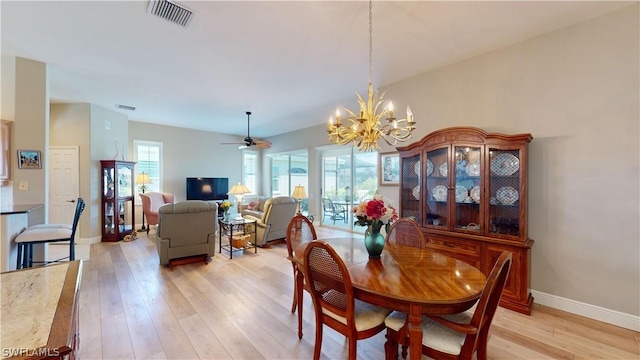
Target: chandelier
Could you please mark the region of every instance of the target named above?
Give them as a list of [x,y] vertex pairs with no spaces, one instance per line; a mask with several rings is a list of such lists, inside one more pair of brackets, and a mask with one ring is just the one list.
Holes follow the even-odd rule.
[[[410,138],[415,124],[411,110],[407,105],[407,119],[396,119],[393,115],[393,105],[390,101],[387,106],[381,108],[385,91],[378,98],[378,92],[374,92],[372,81],[372,50],[373,46],[372,35],[372,0],[369,0],[369,74],[368,95],[367,102],[356,92],[360,109],[359,116],[355,113],[348,109],[344,109],[348,114],[345,125],[342,121],[339,106],[334,117],[330,117],[327,129],[329,140],[336,144],[345,145],[351,142],[362,151],[370,151],[379,150],[378,140],[382,138],[388,145],[393,146],[399,141],[405,141]],[[383,117],[386,121],[382,124]]]

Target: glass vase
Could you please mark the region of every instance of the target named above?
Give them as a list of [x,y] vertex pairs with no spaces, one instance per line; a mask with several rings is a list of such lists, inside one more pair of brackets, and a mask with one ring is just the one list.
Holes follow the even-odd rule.
[[224,210],[223,219],[225,221],[229,221],[229,210]]
[[380,232],[380,230],[372,229],[369,226],[365,232],[365,238],[364,240],[365,246],[369,255],[369,259],[379,259],[385,245],[385,240],[384,236]]

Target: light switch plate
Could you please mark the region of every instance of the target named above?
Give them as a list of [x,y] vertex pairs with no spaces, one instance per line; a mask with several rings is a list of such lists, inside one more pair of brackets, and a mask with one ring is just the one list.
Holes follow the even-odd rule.
[[28,189],[28,182],[24,181],[20,181],[19,184],[19,190],[22,191],[27,191]]

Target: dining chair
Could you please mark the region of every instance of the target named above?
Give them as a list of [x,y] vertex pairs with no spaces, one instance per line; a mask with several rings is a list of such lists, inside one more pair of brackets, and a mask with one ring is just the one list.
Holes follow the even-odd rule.
[[341,205],[335,204],[332,200],[327,198],[322,198],[323,212],[323,221],[326,216],[330,216],[330,219],[333,220],[334,225],[336,220],[344,220],[345,224],[347,221],[347,208]]
[[386,316],[392,311],[355,299],[353,286],[346,265],[336,252],[328,243],[318,240],[314,240],[306,247],[304,255],[304,272],[308,290],[311,294],[315,310],[316,326],[316,333],[314,349],[314,360],[320,359],[324,324],[344,335],[348,340],[348,359],[355,359],[357,352],[357,340],[369,338],[384,330],[384,323]]
[[[424,316],[421,325],[423,334],[422,341],[422,354],[434,359],[471,359],[473,354],[477,352],[477,360],[487,360],[487,345],[489,329],[495,313],[509,273],[512,261],[512,252],[504,251],[499,257],[488,277],[480,297],[472,314],[465,312],[450,315],[438,316]],[[398,343],[408,345],[408,330],[406,324],[407,314],[395,311],[386,318],[385,322],[387,329],[385,348],[386,359],[397,359],[398,353]],[[407,356],[403,348],[403,359]]]
[[395,243],[420,248],[426,248],[426,239],[418,224],[412,218],[400,218],[392,224],[385,239],[387,243]]
[[85,203],[83,199],[79,197],[76,201],[76,206],[73,220],[71,224],[40,224],[31,226],[22,231],[15,239],[17,247],[17,264],[16,269],[29,268],[33,266],[33,245],[55,242],[69,241],[69,256],[49,261],[35,262],[45,264],[57,262],[68,258],[71,261],[75,260],[75,235],[80,217],[85,207]]
[[[305,242],[309,242],[317,239],[317,235],[313,223],[306,216],[299,214],[293,217],[289,223],[285,240],[287,246],[288,254],[287,258],[291,261],[293,269],[294,281],[294,286],[293,301],[291,311],[292,314],[296,311],[298,302],[297,276],[302,274],[293,255],[294,249],[299,245]],[[298,311],[298,337],[302,339],[302,312]]]

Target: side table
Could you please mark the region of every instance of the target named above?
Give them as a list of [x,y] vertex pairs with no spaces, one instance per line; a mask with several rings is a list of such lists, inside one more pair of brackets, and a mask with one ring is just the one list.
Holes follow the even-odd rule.
[[[218,219],[219,229],[219,253],[222,253],[223,249],[228,252],[231,260],[233,257],[233,253],[239,251],[243,251],[252,247],[254,248],[254,252],[257,253],[257,247],[255,243],[249,243],[243,247],[232,247],[234,232],[236,236],[252,234],[256,235],[256,221],[242,218],[240,219],[225,220],[220,218]],[[222,245],[222,237],[223,233],[227,236],[229,241],[228,245]]]

